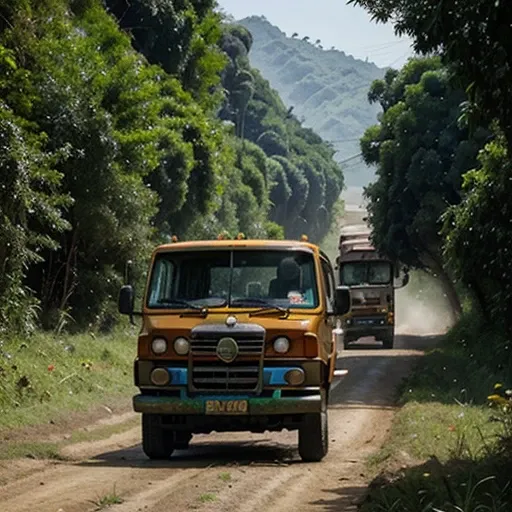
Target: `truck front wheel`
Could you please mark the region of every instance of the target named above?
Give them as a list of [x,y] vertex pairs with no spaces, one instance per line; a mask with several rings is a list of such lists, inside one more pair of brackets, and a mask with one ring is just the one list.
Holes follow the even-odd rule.
[[175,448],[175,436],[174,432],[163,429],[158,415],[150,414],[142,414],[142,448],[147,457],[153,460],[166,460],[170,458]]
[[303,461],[308,462],[318,462],[322,460],[328,452],[328,424],[327,401],[326,393],[322,392],[322,404],[321,411],[317,413],[304,414],[299,430],[299,453]]

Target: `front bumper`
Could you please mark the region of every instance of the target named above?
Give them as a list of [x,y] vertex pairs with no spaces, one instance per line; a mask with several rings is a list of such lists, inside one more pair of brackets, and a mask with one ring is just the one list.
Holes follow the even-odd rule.
[[[260,391],[255,392],[213,391],[192,391],[189,382],[189,368],[171,365],[165,366],[170,377],[170,385],[161,387],[150,385],[150,372],[157,365],[148,361],[137,361],[136,366],[136,382],[142,393],[133,397],[133,407],[136,412],[152,414],[173,415],[209,415],[214,416],[235,414],[239,416],[255,416],[290,415],[320,412],[322,404],[321,391],[322,375],[320,361],[310,361],[299,363],[290,361],[286,366],[264,366],[262,370]],[[302,369],[305,374],[305,381],[302,386],[290,386],[284,377],[289,370]],[[236,409],[243,401],[243,411]],[[218,407],[227,409],[219,414]],[[237,412],[232,413],[233,403]],[[212,406],[217,412],[211,412]]]
[[354,315],[347,320],[344,327],[346,337],[348,337],[352,339],[358,337],[369,336],[388,335],[393,333],[395,325],[388,323],[386,316],[382,315]]
[[292,414],[302,414],[320,412],[322,402],[320,389],[306,396],[297,396],[293,397],[283,396],[282,390],[278,389],[273,391],[271,397],[258,397],[243,395],[205,395],[188,397],[184,389],[179,398],[164,396],[156,396],[140,394],[133,397],[133,407],[136,412],[150,414],[179,415],[207,415],[207,403],[212,401],[221,402],[247,401],[247,411],[236,415],[261,416]]

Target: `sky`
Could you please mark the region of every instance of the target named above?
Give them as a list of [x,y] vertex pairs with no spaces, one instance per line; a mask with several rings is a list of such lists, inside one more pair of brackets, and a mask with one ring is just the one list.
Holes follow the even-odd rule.
[[221,8],[238,19],[253,15],[264,15],[272,24],[277,26],[290,37],[295,31],[302,37],[309,36],[312,41],[320,39],[324,48],[334,47],[358,59],[373,61],[380,67],[392,66],[399,69],[413,53],[408,38],[398,38],[394,33],[393,26],[373,23],[367,12],[358,6],[346,5],[346,0],[217,0]]

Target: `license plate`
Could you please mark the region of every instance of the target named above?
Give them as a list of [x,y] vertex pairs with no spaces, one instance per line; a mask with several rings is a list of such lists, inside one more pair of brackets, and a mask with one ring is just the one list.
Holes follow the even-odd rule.
[[205,406],[205,413],[212,415],[224,415],[248,414],[248,400],[207,400]]

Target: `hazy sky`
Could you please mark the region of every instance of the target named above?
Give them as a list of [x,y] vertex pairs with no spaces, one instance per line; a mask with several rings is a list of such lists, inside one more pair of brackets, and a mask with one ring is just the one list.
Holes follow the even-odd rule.
[[395,36],[392,26],[373,23],[366,11],[361,8],[346,4],[346,0],[218,0],[219,5],[228,13],[239,19],[252,15],[263,15],[273,24],[277,26],[289,36],[296,32],[302,37],[308,35],[312,41],[320,39],[325,48],[334,47],[363,60],[367,57],[381,67],[387,66],[400,67],[412,53],[408,38],[399,38]]

